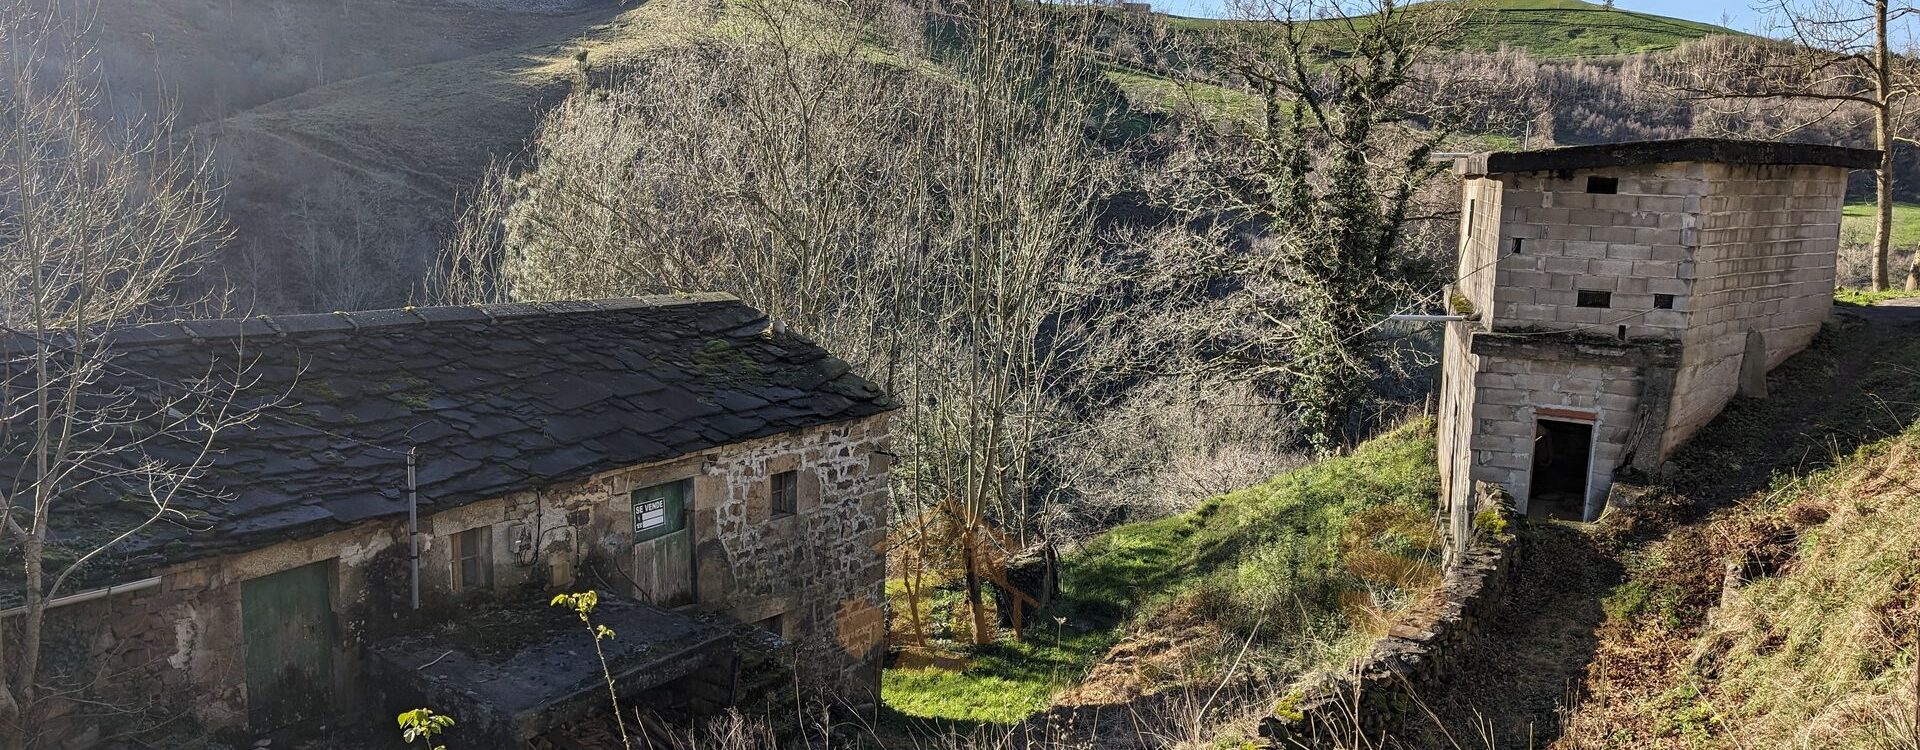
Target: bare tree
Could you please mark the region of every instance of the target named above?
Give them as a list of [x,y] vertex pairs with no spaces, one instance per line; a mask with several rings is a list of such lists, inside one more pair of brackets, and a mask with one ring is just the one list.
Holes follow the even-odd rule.
[[[663,53],[639,71],[608,71],[606,88],[574,95],[544,122],[527,169],[496,174],[495,189],[475,198],[438,283],[442,295],[525,299],[715,289],[732,292],[862,367],[906,405],[895,423],[899,516],[950,513],[958,540],[977,640],[993,637],[982,589],[992,566],[976,554],[996,545],[1025,546],[1046,538],[1062,485],[1052,479],[1059,440],[1082,420],[1081,363],[1101,335],[1102,289],[1115,278],[1099,252],[1094,221],[1117,167],[1090,137],[1108,112],[1093,64],[1076,52],[1085,15],[999,0],[953,9],[764,0],[746,5],[748,32]],[[943,29],[941,56],[875,63],[868,35],[903,35],[902,55],[924,48],[930,22]]]
[[[94,711],[113,706],[89,696],[100,684],[43,670],[50,602],[84,581],[104,557],[146,528],[180,516],[172,505],[204,469],[213,435],[250,416],[232,400],[239,374],[210,368],[205,377],[160,388],[115,365],[107,327],[181,310],[193,301],[180,291],[225,233],[207,184],[207,165],[169,153],[167,120],[117,125],[105,121],[84,29],[41,11],[29,0],[0,1],[0,439],[6,458],[0,484],[0,607],[22,609],[19,615],[0,617],[0,748],[30,748],[52,729],[45,719],[58,709]],[[122,497],[114,509],[133,511],[125,527],[98,528],[117,516],[81,498]]]
[[[1715,39],[1695,45],[1696,54],[1680,56],[1662,71],[1666,85],[1697,100],[1729,103],[1738,109],[1740,127],[1750,130],[1755,122],[1768,122],[1765,114],[1755,118],[1754,107],[1785,101],[1809,102],[1820,106],[1791,120],[1773,122],[1772,136],[1783,138],[1827,120],[1864,116],[1871,120],[1874,146],[1883,153],[1876,171],[1876,214],[1871,281],[1873,290],[1885,290],[1891,284],[1889,262],[1895,185],[1894,146],[1915,141],[1903,134],[1916,89],[1915,68],[1911,56],[1894,51],[1892,26],[1915,9],[1883,0],[1779,0],[1769,5],[1780,40]],[[1908,273],[1907,289],[1920,289],[1920,265]]]
[[1159,282],[1164,294],[1202,301],[1208,312],[1162,319],[1204,364],[1261,384],[1261,391],[1290,398],[1304,436],[1320,451],[1337,450],[1350,439],[1353,421],[1382,365],[1385,342],[1374,334],[1383,316],[1423,293],[1419,281],[1437,267],[1417,249],[1424,219],[1434,218],[1429,186],[1448,166],[1431,158],[1463,122],[1486,111],[1480,81],[1458,75],[1467,69],[1429,64],[1460,32],[1466,16],[1456,4],[1404,5],[1396,0],[1354,3],[1281,0],[1250,0],[1237,6],[1238,15],[1261,23],[1235,25],[1211,42],[1206,56],[1232,72],[1261,102],[1261,118],[1250,125],[1195,117],[1185,123],[1195,135],[1172,166],[1162,194],[1172,207],[1205,229],[1182,261],[1156,263],[1154,267],[1205,271]]

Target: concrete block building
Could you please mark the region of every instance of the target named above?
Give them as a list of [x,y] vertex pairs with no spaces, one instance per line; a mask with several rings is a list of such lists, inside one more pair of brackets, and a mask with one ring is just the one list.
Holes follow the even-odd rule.
[[1687,139],[1478,154],[1459,160],[1463,207],[1457,282],[1449,294],[1451,311],[1466,318],[1446,323],[1438,436],[1444,499],[1450,507],[1469,505],[1476,480],[1503,485],[1527,514],[1591,520],[1604,508],[1616,472],[1653,471],[1739,393],[1762,394],[1767,371],[1807,345],[1831,311],[1840,221],[1848,170],[1875,166],[1878,152],[1830,146],[1707,139]]

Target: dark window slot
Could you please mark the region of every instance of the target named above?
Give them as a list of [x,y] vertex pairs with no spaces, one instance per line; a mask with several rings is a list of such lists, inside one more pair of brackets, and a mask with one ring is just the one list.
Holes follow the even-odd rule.
[[771,515],[780,516],[794,514],[797,509],[798,483],[796,471],[787,471],[773,474],[771,478]]
[[1578,307],[1587,308],[1607,308],[1611,306],[1611,292],[1592,290],[1578,290],[1576,303]]

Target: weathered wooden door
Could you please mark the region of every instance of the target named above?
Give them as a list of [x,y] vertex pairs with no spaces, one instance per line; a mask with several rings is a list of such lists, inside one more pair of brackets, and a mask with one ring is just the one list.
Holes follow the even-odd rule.
[[632,495],[635,549],[635,581],[641,589],[640,597],[661,606],[676,606],[695,601],[692,564],[693,542],[689,520],[691,512],[691,480],[682,480],[636,490]]
[[334,621],[329,599],[330,562],[321,562],[242,582],[241,600],[249,726],[258,731],[269,731],[328,717],[332,704],[333,679]]

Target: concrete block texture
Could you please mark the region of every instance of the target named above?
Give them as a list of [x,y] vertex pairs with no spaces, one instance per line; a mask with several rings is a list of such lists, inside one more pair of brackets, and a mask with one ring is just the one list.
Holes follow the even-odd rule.
[[[1466,385],[1447,391],[1455,409],[1440,415],[1450,443],[1464,452],[1442,462],[1468,463],[1447,472],[1449,493],[1461,492],[1467,480],[1499,482],[1525,507],[1535,408],[1575,407],[1595,412],[1594,492],[1604,493],[1616,462],[1631,460],[1638,466],[1654,466],[1733,398],[1745,373],[1749,392],[1754,392],[1760,358],[1769,369],[1806,346],[1831,311],[1831,288],[1847,169],[1836,166],[1688,162],[1467,178],[1466,192],[1474,213],[1491,204],[1500,223],[1491,242],[1463,242],[1462,266],[1498,257],[1501,240],[1525,238],[1525,260],[1503,259],[1497,282],[1483,292],[1496,314],[1461,333],[1463,352],[1446,360],[1449,379]],[[1614,338],[1624,325],[1629,343],[1679,340],[1679,360],[1650,375],[1635,367],[1613,367],[1535,352],[1528,359],[1464,354],[1474,330]],[[1616,176],[1619,190],[1616,194],[1586,194],[1586,176]],[[1611,292],[1608,307],[1578,307],[1576,289]],[[1646,436],[1636,447],[1626,445],[1633,434]]]

